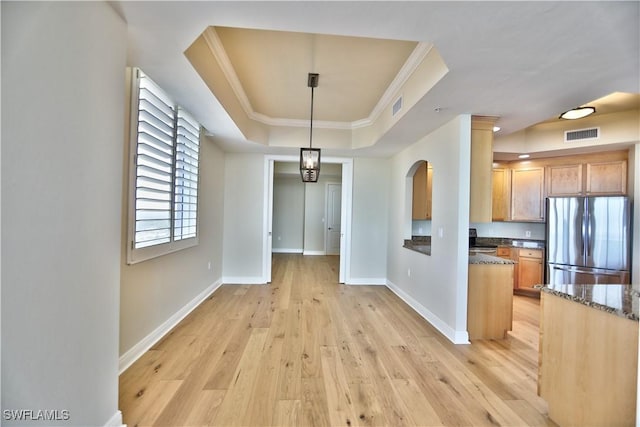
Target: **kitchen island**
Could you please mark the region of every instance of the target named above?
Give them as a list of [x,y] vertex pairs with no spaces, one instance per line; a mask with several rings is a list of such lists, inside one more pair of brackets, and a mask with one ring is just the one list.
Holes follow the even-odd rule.
[[503,339],[512,328],[513,298],[513,289],[514,261],[480,253],[469,252],[467,329],[470,340],[479,339]]
[[640,294],[630,285],[545,285],[541,287],[540,351],[538,381],[538,394],[548,402],[549,417],[560,426],[571,425],[635,425],[637,384],[638,348],[638,298]]

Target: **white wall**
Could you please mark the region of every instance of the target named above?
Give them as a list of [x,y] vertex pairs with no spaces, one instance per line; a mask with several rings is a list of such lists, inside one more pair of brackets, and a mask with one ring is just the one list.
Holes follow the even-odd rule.
[[[118,406],[118,325],[120,266],[120,225],[123,128],[124,82],[126,59],[126,24],[106,3],[2,2],[2,251],[3,255],[2,284],[2,409],[67,409],[71,420],[59,422],[34,421],[23,425],[60,425],[99,426],[121,422]],[[5,419],[4,425],[16,424]]]
[[351,283],[373,284],[384,283],[387,276],[386,261],[387,235],[387,229],[389,206],[388,201],[389,193],[390,159],[356,158],[354,162],[353,193],[353,204],[351,274]]
[[632,282],[638,290],[640,287],[640,142],[633,147],[635,148],[630,151],[630,157],[629,162],[630,166],[629,171],[630,177],[633,177],[633,183],[630,189],[633,195],[632,209],[633,215],[632,262]]
[[[458,117],[396,155],[390,160],[390,166],[387,275],[389,286],[407,301],[450,339],[455,342],[467,342],[466,324],[468,254],[466,249],[468,244],[470,166],[470,115]],[[407,174],[414,163],[422,158],[433,164],[432,256],[427,256],[402,247],[406,232],[405,219],[411,215],[404,210],[411,208],[407,198]],[[438,233],[441,229],[442,238]]]
[[264,154],[227,153],[225,157],[224,226],[223,251],[224,255],[223,266],[223,283],[260,283],[263,277],[263,227],[264,173]]
[[[222,272],[222,248],[224,185],[224,154],[208,137],[201,140],[198,209],[199,244],[193,247],[152,259],[133,265],[126,265],[127,220],[128,170],[128,158],[125,154],[122,223],[122,265],[120,313],[120,355],[125,366],[130,359],[139,355],[140,350],[145,350],[146,337],[152,340],[160,337],[151,334],[202,293],[213,288],[221,282]],[[132,350],[134,354],[126,354]]]
[[305,186],[301,180],[300,175],[279,175],[274,177],[273,200],[273,222],[272,226],[273,236],[273,252],[291,252],[302,253],[303,249],[304,209]]

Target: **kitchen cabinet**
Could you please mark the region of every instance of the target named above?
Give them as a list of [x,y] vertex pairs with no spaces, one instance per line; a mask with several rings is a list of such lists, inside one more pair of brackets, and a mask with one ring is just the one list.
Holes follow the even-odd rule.
[[471,126],[471,152],[470,175],[470,202],[469,221],[474,223],[492,222],[492,177],[493,155],[493,127],[497,119],[493,117],[473,116]]
[[543,291],[540,306],[541,311],[539,348],[538,393],[548,404],[548,417],[560,426],[633,426],[636,415],[638,356],[638,322]]
[[511,221],[539,221],[544,221],[544,168],[540,167],[513,169],[511,172],[512,177],[511,184]]
[[539,290],[535,289],[534,286],[543,283],[543,253],[542,249],[518,249],[517,280],[514,291],[516,293],[528,295],[539,295]]
[[413,189],[412,212],[412,219],[417,220],[431,220],[432,204],[432,169],[425,160],[423,161],[413,176]]
[[594,162],[590,162],[586,164],[586,195],[625,195],[627,182],[627,160],[616,160],[618,161]]
[[468,271],[468,297],[467,328],[470,339],[505,339],[508,331],[512,330],[513,306],[513,296],[512,285],[514,270],[514,264],[470,264]]
[[567,165],[555,165],[547,167],[547,174],[548,188],[547,192],[549,196],[580,196],[582,193],[583,183],[582,176],[583,164],[569,164]]
[[590,161],[573,164],[548,165],[546,175],[548,196],[578,196],[601,195],[625,195],[627,182],[627,163],[626,159],[606,161]]
[[494,168],[492,176],[492,221],[507,221],[509,218],[509,206],[510,196],[509,192],[510,184],[510,170],[507,168]]

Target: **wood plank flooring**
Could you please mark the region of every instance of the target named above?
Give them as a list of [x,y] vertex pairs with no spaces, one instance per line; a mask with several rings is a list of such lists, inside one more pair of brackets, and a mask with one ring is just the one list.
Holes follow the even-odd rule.
[[476,341],[470,345],[453,345],[384,286],[347,286],[338,284],[338,257],[274,254],[272,285],[223,285],[125,372],[120,377],[120,408],[127,426],[414,426],[555,425],[547,417],[547,404],[536,395],[539,305],[537,300],[524,297],[515,297],[514,326],[508,339],[499,341]]

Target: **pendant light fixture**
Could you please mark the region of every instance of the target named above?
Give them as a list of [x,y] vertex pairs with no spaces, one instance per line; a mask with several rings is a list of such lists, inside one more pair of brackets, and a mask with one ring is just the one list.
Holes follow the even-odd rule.
[[309,144],[309,148],[300,148],[300,172],[303,182],[317,182],[319,177],[320,167],[320,149],[316,149],[312,148],[313,117],[314,95],[314,88],[318,87],[319,74],[315,73],[308,73],[308,85],[311,89],[311,108],[310,121]]

